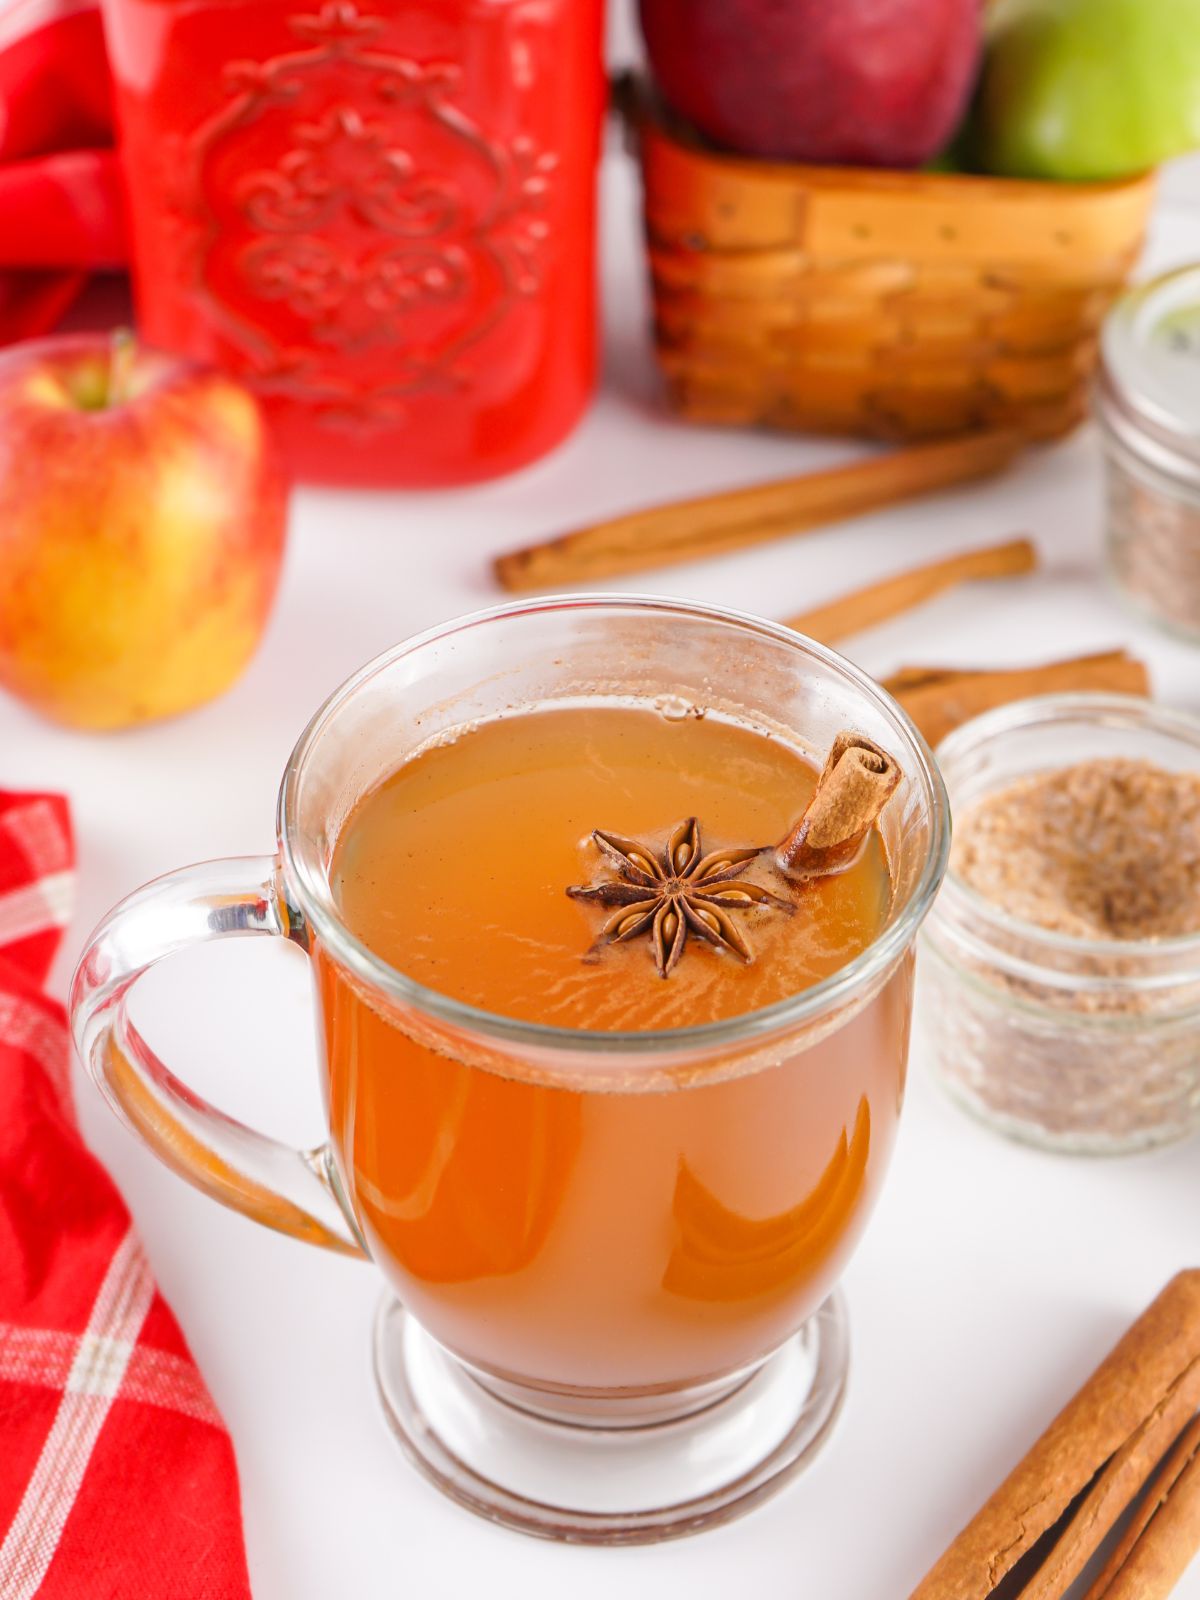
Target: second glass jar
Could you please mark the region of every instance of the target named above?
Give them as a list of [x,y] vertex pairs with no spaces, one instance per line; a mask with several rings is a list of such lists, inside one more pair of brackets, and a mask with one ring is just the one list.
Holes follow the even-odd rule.
[[1111,574],[1124,595],[1144,615],[1170,631],[1200,642],[1200,395],[1195,378],[1200,371],[1200,266],[1181,268],[1128,292],[1112,311],[1103,329],[1101,362],[1094,407],[1104,446],[1108,556]]
[[[1200,1124],[1200,934],[1160,939],[1102,940],[1070,936],[1023,921],[986,899],[956,873],[953,859],[923,936],[919,982],[920,1014],[935,1074],[955,1098],[1001,1132],[1043,1146],[1071,1152],[1106,1154],[1139,1149],[1184,1136]],[[1200,720],[1129,697],[1085,694],[1052,696],[1006,706],[971,721],[942,743],[937,753],[954,814],[960,820],[974,804],[1032,774],[1094,760],[1143,759],[1169,770],[1200,769]]]

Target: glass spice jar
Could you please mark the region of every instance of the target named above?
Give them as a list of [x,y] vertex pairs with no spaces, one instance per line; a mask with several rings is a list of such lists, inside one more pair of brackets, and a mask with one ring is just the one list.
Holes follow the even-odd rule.
[[[918,981],[918,1014],[933,1073],[954,1098],[993,1127],[1010,1136],[1065,1152],[1115,1155],[1182,1137],[1200,1125],[1200,933],[1164,938],[1087,938],[1050,930],[1012,915],[966,881],[952,854],[950,868],[923,935]],[[950,734],[937,753],[961,839],[971,808],[1024,779],[1081,763],[1144,761],[1168,772],[1200,774],[1200,718],[1124,696],[1070,694],[1017,702],[986,714]]]
[[102,0],[127,192],[137,319],[147,341],[235,371],[258,391],[296,476],[312,481],[414,487],[458,484],[510,471],[552,448],[578,420],[592,391],[596,355],[595,182],[605,91],[601,0],[109,0]]
[[1104,326],[1094,409],[1100,427],[1105,453],[1107,543],[1110,570],[1121,591],[1144,615],[1171,631],[1200,641],[1200,264],[1172,271],[1127,293],[1112,310]]

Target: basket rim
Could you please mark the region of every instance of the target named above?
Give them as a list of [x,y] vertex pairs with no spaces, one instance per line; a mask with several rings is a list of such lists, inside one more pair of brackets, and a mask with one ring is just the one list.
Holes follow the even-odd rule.
[[950,196],[956,193],[976,199],[1026,201],[1054,196],[1059,202],[1078,202],[1153,193],[1158,172],[1155,168],[1123,178],[1085,181],[1019,178],[990,174],[808,164],[747,156],[708,146],[698,134],[670,112],[647,74],[630,70],[614,81],[614,101],[637,138],[655,140],[699,166],[721,169],[731,177],[749,178],[766,183],[793,186],[798,182],[817,188],[902,193],[918,190]]

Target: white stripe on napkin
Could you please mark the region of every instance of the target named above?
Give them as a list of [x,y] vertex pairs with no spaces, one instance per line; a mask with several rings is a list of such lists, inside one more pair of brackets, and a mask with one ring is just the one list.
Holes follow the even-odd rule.
[[[130,1354],[119,1392],[119,1399],[174,1412],[225,1431],[223,1423],[194,1364],[182,1355],[138,1344]],[[67,1386],[80,1344],[80,1336],[62,1330],[34,1328],[0,1323],[0,1381],[52,1389],[61,1392]]]
[[20,888],[0,895],[0,947],[36,934],[65,927],[69,921],[72,909],[75,874],[68,870],[50,874]]
[[154,1296],[154,1282],[145,1257],[131,1227],[118,1245],[96,1298],[50,1430],[22,1500],[0,1550],[0,1594],[7,1600],[33,1600],[57,1549],[67,1518],[75,1501],[97,1439],[128,1364]]
[[65,1022],[61,1017],[27,999],[0,989],[0,1045],[32,1055],[57,1093],[63,1109],[73,1117],[70,1086],[70,1041]]

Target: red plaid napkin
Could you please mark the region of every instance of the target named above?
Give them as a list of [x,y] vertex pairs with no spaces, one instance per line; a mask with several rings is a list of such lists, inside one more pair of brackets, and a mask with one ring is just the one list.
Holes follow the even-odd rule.
[[64,1012],[41,988],[69,915],[74,856],[67,808],[60,796],[0,794],[0,1598],[11,1600],[247,1600],[249,1589],[241,1534],[237,1474],[230,1440],[152,1275],[119,1194],[80,1138],[70,1094],[68,1036]]

